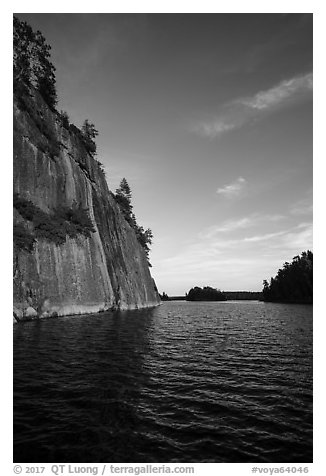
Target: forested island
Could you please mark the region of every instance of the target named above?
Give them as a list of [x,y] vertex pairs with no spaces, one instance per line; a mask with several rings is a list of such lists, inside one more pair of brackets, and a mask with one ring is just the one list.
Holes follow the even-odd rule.
[[[223,291],[222,293],[226,299],[221,299],[224,300],[262,300],[262,292],[256,291]],[[180,300],[181,301],[190,300],[186,297],[188,297],[188,292],[184,295],[171,296],[167,295],[164,291],[160,296],[161,300],[164,301]],[[216,300],[220,301],[220,290],[217,295],[219,299]],[[205,287],[216,291],[218,291],[214,288]],[[202,288],[196,287],[194,289],[200,289]],[[206,298],[201,300],[211,300]],[[201,294],[203,297],[203,292]],[[198,300],[200,299],[195,299]]]
[[213,288],[209,286],[206,286],[202,288],[196,286],[196,287],[190,289],[188,293],[186,295],[186,300],[189,301],[226,301],[227,299],[226,295],[220,290],[218,289]]
[[313,253],[308,250],[301,253],[301,256],[295,256],[291,262],[293,263],[285,262],[274,278],[272,277],[268,283],[267,279],[263,281],[263,300],[269,302],[295,303],[310,304],[313,302]]

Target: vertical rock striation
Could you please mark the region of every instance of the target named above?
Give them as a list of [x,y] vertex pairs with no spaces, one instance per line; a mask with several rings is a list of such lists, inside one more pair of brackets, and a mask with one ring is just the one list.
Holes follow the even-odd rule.
[[34,92],[32,100],[35,107],[34,112],[22,107],[18,97],[14,101],[14,192],[23,200],[31,202],[38,209],[50,216],[60,207],[70,208],[76,205],[87,209],[95,230],[88,237],[82,234],[72,237],[67,236],[62,245],[34,234],[34,223],[14,208],[14,224],[22,226],[36,239],[31,250],[14,247],[14,315],[16,319],[99,312],[110,309],[132,309],[158,305],[160,300],[148,266],[146,254],[137,239],[134,231],[125,220],[108,187],[100,164],[89,155],[77,133],[63,127],[61,116],[50,110],[38,93]]

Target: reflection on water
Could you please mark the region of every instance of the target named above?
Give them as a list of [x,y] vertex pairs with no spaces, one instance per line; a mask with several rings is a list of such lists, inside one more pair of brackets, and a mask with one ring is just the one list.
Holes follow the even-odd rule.
[[156,309],[34,321],[14,326],[14,462],[312,462],[312,307],[253,302],[198,303],[166,302]]

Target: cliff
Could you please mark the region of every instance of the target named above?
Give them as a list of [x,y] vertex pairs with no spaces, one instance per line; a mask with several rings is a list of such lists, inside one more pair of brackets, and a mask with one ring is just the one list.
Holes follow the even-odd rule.
[[25,98],[16,95],[14,99],[14,254],[14,315],[16,320],[27,318],[99,312],[111,309],[131,309],[154,306],[160,302],[154,282],[150,274],[146,254],[138,241],[134,231],[126,221],[108,188],[104,174],[99,163],[88,152],[75,127],[64,125],[61,115],[50,109],[35,90],[30,97]]

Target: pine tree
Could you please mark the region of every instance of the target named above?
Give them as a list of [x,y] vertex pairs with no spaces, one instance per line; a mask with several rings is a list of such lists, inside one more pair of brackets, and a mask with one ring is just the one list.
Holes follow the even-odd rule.
[[90,123],[88,119],[86,119],[83,124],[81,130],[82,135],[84,144],[88,152],[93,155],[96,154],[97,147],[96,144],[95,139],[98,135],[98,131],[96,129],[94,124]]
[[31,49],[33,34],[31,27],[25,22],[20,22],[18,18],[14,16],[13,48],[13,58],[14,76],[14,80],[25,83],[28,87],[31,83],[31,67],[30,63]]
[[52,109],[55,109],[57,102],[55,68],[50,59],[50,53],[51,47],[47,44],[45,39],[40,31],[34,33],[30,25],[14,16],[14,37],[13,41],[14,53],[14,83],[23,84],[27,87],[33,86],[39,91],[43,98]]
[[133,207],[131,201],[132,197],[132,193],[129,185],[125,177],[120,181],[120,186],[116,190],[115,198],[123,215],[126,220],[135,231],[137,239],[140,244],[143,248],[146,254],[147,258],[149,257],[150,248],[148,246],[152,244],[153,236],[152,230],[149,228],[145,230],[142,226],[138,225],[135,214],[133,212]]
[[135,228],[136,222],[136,218],[132,211],[133,207],[131,203],[132,193],[131,195],[131,190],[127,181],[126,178],[123,178],[120,183],[119,187],[116,191],[115,198],[126,220]]
[[60,119],[61,117],[63,127],[65,127],[69,131],[70,123],[69,117],[67,112],[63,110],[61,110],[60,113]]

